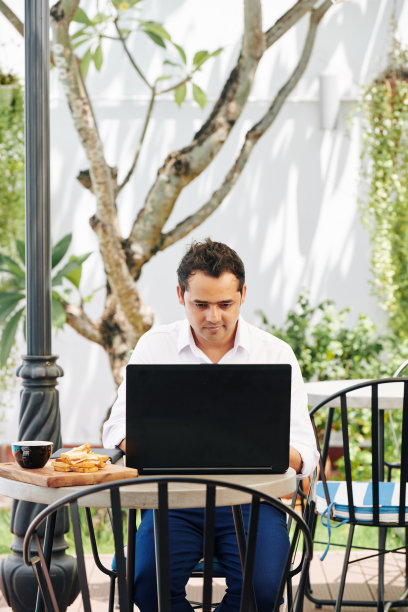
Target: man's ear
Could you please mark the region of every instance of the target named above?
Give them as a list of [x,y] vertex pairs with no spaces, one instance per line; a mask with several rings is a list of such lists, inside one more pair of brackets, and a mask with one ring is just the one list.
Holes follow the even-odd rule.
[[185,305],[184,299],[184,295],[179,285],[177,285],[177,293],[179,302],[181,305]]
[[242,288],[241,297],[241,306],[245,301],[247,287],[245,283]]

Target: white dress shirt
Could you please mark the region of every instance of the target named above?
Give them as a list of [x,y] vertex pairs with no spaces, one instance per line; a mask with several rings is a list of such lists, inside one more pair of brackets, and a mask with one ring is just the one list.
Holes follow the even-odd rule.
[[[306,391],[298,363],[291,347],[280,339],[248,323],[240,315],[233,348],[226,353],[218,363],[223,364],[291,364],[292,370],[290,443],[300,454],[303,462],[300,477],[308,476],[317,464],[318,456],[313,432],[308,412]],[[207,355],[196,346],[188,320],[182,320],[166,325],[159,326],[150,330],[141,337],[131,356],[129,363],[146,364],[188,364],[211,363]],[[124,380],[118,390],[118,397],[112,408],[110,417],[105,423],[103,429],[103,443],[106,448],[112,448],[120,444],[126,435],[125,422],[126,379]]]

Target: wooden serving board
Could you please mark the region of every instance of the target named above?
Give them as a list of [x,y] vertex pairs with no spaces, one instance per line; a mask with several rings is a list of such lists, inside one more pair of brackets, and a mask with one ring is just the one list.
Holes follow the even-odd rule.
[[63,487],[95,484],[129,478],[134,478],[138,476],[138,470],[124,466],[108,464],[97,472],[91,473],[67,472],[56,472],[49,463],[44,467],[40,469],[26,469],[22,468],[15,462],[8,462],[6,463],[0,463],[0,476],[10,479],[45,487]]

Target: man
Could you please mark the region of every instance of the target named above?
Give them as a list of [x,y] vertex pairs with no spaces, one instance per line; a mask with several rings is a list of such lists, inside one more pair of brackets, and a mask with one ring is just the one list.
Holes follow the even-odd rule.
[[[193,243],[181,261],[177,271],[178,277],[177,295],[180,303],[184,308],[187,319],[152,329],[140,339],[130,359],[130,363],[254,363],[290,363],[292,368],[290,451],[290,464],[301,478],[309,475],[317,464],[318,456],[307,409],[307,398],[298,363],[292,350],[285,342],[247,323],[240,315],[241,305],[245,302],[246,290],[244,265],[236,252],[224,244],[208,239],[201,243]],[[288,538],[285,517],[272,507],[261,504],[254,574],[254,585],[259,612],[268,612],[273,606],[276,592],[288,550]],[[185,586],[193,569],[202,556],[204,510],[199,509],[170,511],[169,516],[172,594],[172,612],[183,612],[193,610],[185,597]],[[215,553],[226,572],[227,593],[215,612],[238,612],[241,588],[241,570],[231,509],[222,507],[216,509],[216,532]],[[145,511],[137,534],[135,578],[135,602],[142,612],[157,612],[156,578],[153,518],[153,511]],[[103,439],[105,447],[118,446],[126,452],[125,425],[125,383],[121,384],[110,419],[105,423]],[[248,522],[248,508],[243,506],[244,520]]]

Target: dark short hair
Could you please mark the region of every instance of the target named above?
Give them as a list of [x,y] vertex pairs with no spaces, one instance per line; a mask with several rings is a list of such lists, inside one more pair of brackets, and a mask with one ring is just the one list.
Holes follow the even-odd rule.
[[182,259],[177,270],[178,280],[179,285],[183,294],[188,288],[188,281],[191,275],[197,271],[201,271],[210,276],[217,278],[225,272],[230,272],[236,276],[238,280],[238,289],[241,293],[245,282],[245,270],[244,265],[241,259],[235,251],[225,244],[220,242],[214,242],[208,237],[204,242],[193,242]]

